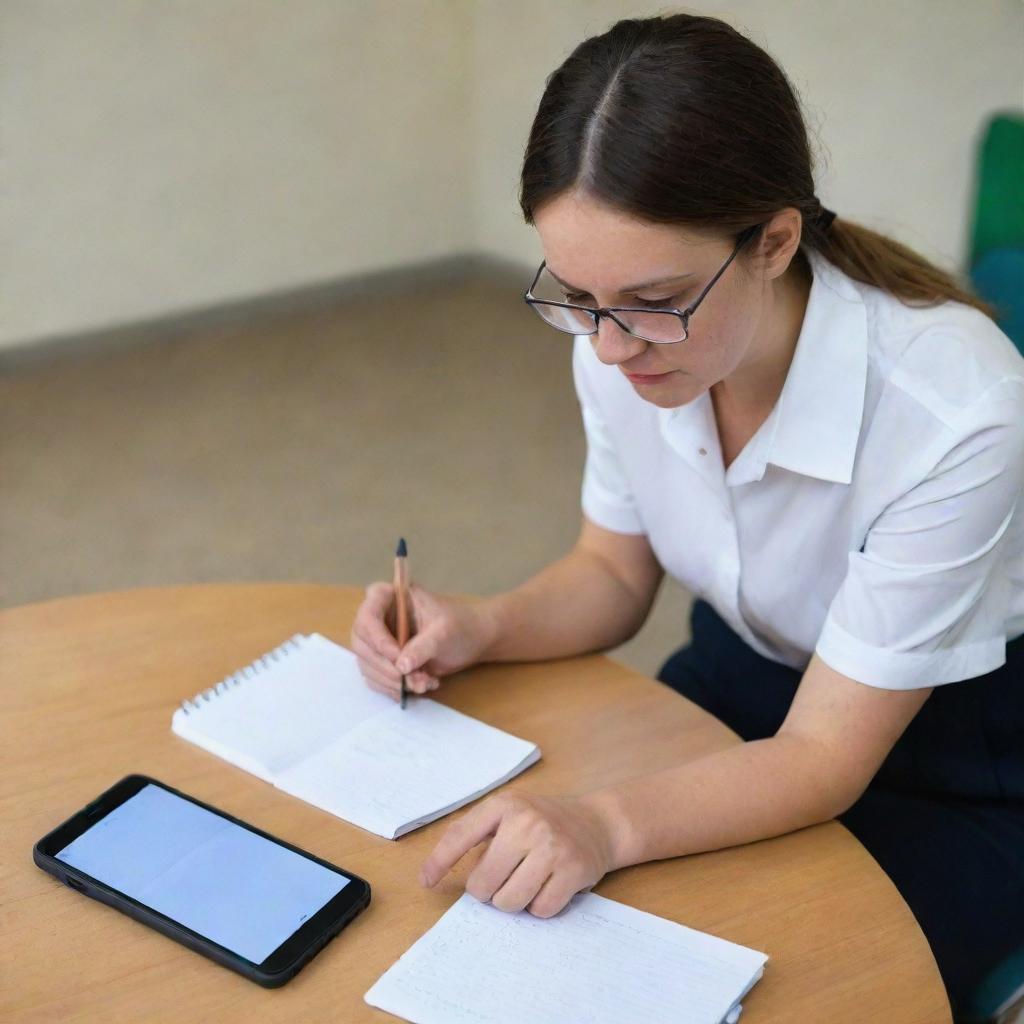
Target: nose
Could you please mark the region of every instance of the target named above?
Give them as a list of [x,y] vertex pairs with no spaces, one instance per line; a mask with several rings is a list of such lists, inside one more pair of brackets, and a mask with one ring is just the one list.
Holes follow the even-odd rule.
[[592,337],[595,353],[601,362],[610,366],[622,364],[645,349],[649,343],[630,334],[608,316],[602,316],[599,321],[597,334]]

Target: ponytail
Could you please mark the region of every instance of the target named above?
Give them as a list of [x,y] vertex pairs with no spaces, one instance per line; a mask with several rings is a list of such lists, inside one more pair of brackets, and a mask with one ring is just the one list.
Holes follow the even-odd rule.
[[855,280],[880,288],[908,305],[930,306],[951,300],[971,306],[991,317],[995,310],[957,282],[953,276],[938,268],[912,249],[884,235],[852,222],[837,218],[828,229],[820,234],[812,231],[806,242],[845,274]]

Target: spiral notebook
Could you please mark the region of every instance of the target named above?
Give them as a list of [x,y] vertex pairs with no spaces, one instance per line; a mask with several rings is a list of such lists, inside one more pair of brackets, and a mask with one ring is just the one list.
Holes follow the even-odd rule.
[[320,634],[299,635],[181,705],[172,716],[172,730],[181,737],[305,801],[384,838],[393,839],[454,811],[516,776],[540,758],[537,746],[425,697],[412,697],[404,711],[391,699],[368,689],[353,653]]

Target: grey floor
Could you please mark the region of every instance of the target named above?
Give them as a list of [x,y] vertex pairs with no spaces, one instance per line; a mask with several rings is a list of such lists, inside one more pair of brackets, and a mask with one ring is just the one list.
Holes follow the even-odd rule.
[[[488,594],[513,585],[562,553],[573,541],[579,524],[578,493],[584,446],[571,380],[570,341],[542,325],[519,299],[524,282],[491,270],[426,290],[410,288],[325,304],[314,310],[261,313],[220,326],[171,331],[114,349],[93,344],[85,354],[58,354],[6,369],[0,377],[0,603],[9,606],[61,596],[147,585],[205,581],[292,580],[362,584],[388,575],[396,538],[407,536],[415,579],[436,589]],[[687,637],[688,596],[667,583],[643,632],[614,655],[648,675]]]

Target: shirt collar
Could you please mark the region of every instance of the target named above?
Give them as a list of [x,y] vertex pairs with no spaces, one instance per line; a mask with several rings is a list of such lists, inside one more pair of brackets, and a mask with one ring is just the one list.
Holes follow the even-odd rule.
[[659,410],[663,436],[711,484],[734,486],[762,479],[768,463],[797,473],[837,483],[850,484],[863,416],[867,371],[867,317],[863,299],[852,281],[820,255],[807,252],[813,279],[795,351],[783,388],[773,410],[724,475],[712,404],[707,391],[686,406]]
[[794,472],[842,484],[850,484],[863,419],[867,372],[867,316],[863,298],[851,280],[823,257],[809,251],[808,256],[814,279],[793,359],[777,405],[777,420],[766,461]]

